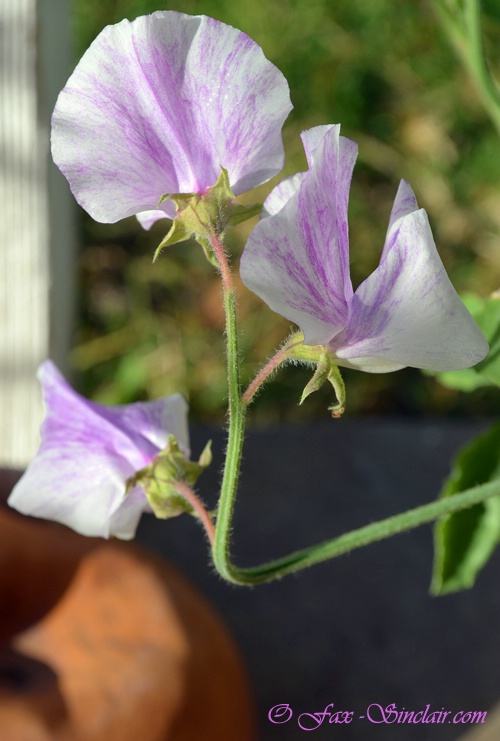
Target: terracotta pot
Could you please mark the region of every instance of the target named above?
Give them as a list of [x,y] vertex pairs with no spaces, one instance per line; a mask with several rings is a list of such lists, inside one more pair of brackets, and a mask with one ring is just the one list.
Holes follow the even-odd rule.
[[[58,525],[23,517],[0,505],[0,725],[2,741],[198,741],[254,741],[255,735],[250,697],[244,670],[233,643],[221,621],[204,599],[174,570],[134,545],[83,538]],[[14,474],[3,475],[3,499],[13,481]]]

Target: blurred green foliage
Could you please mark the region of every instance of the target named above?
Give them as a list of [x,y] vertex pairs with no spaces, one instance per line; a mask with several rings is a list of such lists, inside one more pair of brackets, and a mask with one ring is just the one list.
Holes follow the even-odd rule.
[[[457,289],[485,296],[499,287],[500,251],[500,162],[498,137],[444,35],[430,2],[379,0],[310,0],[306,3],[295,0],[178,0],[167,3],[151,0],[73,0],[76,60],[105,25],[163,8],[210,15],[245,31],[261,45],[267,57],[279,67],[289,81],[294,109],[283,131],[287,157],[282,177],[305,167],[299,132],[321,123],[342,123],[342,133],[358,142],[360,150],[352,184],[349,215],[353,282],[356,287],[378,264],[392,203],[400,178],[407,178],[430,217],[438,249]],[[133,218],[112,226],[96,224],[82,213],[85,246],[81,260],[81,321],[72,358],[85,393],[102,402],[122,403],[182,390],[189,398],[194,418],[223,420],[226,391],[222,312],[218,280],[198,246],[188,243],[169,248],[154,266],[151,257],[166,231],[161,221],[150,233],[143,232]],[[349,413],[499,413],[499,393],[481,385],[471,395],[441,386],[435,379],[408,368],[395,374],[373,376],[346,370],[347,406]],[[289,332],[289,325],[240,285],[239,295],[244,381],[248,381]],[[331,401],[328,389],[312,396],[299,411],[297,404],[309,374],[306,370],[288,368],[259,396],[252,419],[265,423],[323,414]],[[487,51],[494,66],[500,39],[500,15],[497,1],[484,2],[484,28]],[[252,221],[231,232],[227,243],[236,264]],[[277,179],[246,196],[246,202],[264,199]]]

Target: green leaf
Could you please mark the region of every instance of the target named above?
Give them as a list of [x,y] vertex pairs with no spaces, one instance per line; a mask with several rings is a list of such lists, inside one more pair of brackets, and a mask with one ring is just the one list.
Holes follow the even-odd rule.
[[480,375],[474,367],[460,370],[440,372],[440,373],[425,372],[426,375],[437,375],[441,384],[447,388],[453,389],[465,392],[470,392],[482,387],[491,385],[491,383]]
[[[435,526],[435,555],[431,590],[436,596],[472,587],[478,574],[488,561],[500,539],[500,497],[495,497],[471,508],[454,514],[437,522]],[[460,452],[454,462],[452,471],[441,492],[441,497],[448,497],[472,487],[500,478],[500,424],[495,424],[492,428],[477,438]]]
[[448,388],[469,392],[481,387],[492,385],[500,386],[500,295],[496,292],[485,299],[473,294],[469,294],[462,296],[463,301],[478,324],[490,346],[489,352],[485,359],[473,368],[436,373],[429,371],[424,372],[428,375],[436,376],[442,384]]
[[500,386],[500,296],[496,292],[485,301],[482,311],[475,317],[485,336],[490,345],[490,350],[486,358],[476,366],[476,371],[486,380],[495,385]]

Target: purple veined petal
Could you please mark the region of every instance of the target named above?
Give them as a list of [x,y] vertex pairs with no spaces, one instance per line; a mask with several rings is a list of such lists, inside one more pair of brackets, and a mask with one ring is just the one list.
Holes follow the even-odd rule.
[[328,125],[319,125],[310,129],[301,132],[301,137],[309,169],[313,168],[314,160],[314,154],[323,142],[326,133],[333,128],[336,128],[340,133],[340,124],[334,125],[330,124]]
[[53,115],[52,148],[54,160],[65,175],[77,200],[97,221],[112,222],[139,212],[155,210],[163,193],[203,192],[217,181],[222,166],[227,169],[233,191],[238,194],[258,185],[279,172],[283,164],[282,125],[291,108],[288,86],[281,72],[266,59],[260,47],[245,34],[229,26],[204,16],[193,17],[172,11],[159,11],[150,15],[105,28],[84,55],[58,99]]
[[184,447],[188,447],[185,401],[178,395],[153,402],[114,408],[89,402],[72,390],[52,363],[47,360],[39,371],[47,413],[41,432],[42,441],[38,452],[9,498],[9,505],[23,513],[61,522],[85,535],[107,537],[114,535],[124,538],[132,538],[141,513],[149,510],[147,499],[138,486],[125,497],[126,480],[147,464],[164,444],[168,433],[175,434]]
[[216,171],[216,179],[207,184],[214,185],[220,174],[221,165],[228,170],[231,188],[236,196],[267,181],[283,169],[284,157],[281,129],[292,108],[287,81],[280,71],[265,57],[261,48],[246,34],[210,18],[202,17],[206,30],[206,40],[199,34],[189,56],[190,62],[189,69],[197,113],[198,130],[210,135],[212,158]]
[[294,195],[298,192],[300,185],[307,173],[305,172],[299,172],[281,181],[272,191],[266,199],[263,205],[262,218],[273,215],[279,212]]
[[136,218],[145,230],[150,230],[154,223],[163,219],[174,219],[176,214],[175,204],[171,201],[165,201],[162,205],[164,208],[160,210],[159,209],[144,211],[136,214]]
[[170,434],[175,436],[183,453],[189,457],[189,433],[187,421],[188,404],[181,394],[174,394],[167,397],[153,401],[130,404],[119,406],[106,406],[92,402],[86,402],[98,415],[112,424],[114,428],[122,432],[138,451],[149,461],[160,450],[164,449]]
[[[301,183],[307,172],[299,172],[281,181],[273,190],[264,203],[263,216],[273,215],[279,211],[298,190]],[[335,125],[320,125],[305,131],[301,132],[301,138],[307,158],[309,168],[313,167],[314,157],[314,153],[318,147],[322,144],[325,134]]]
[[[40,450],[10,495],[8,502],[10,506],[24,514],[63,523],[83,535],[107,538],[114,534],[111,525],[113,516],[124,500],[126,478],[121,470],[116,469],[96,451],[85,451],[83,444],[76,445],[69,442],[61,449],[46,443]],[[122,531],[129,527],[129,537],[133,537],[133,526],[137,524],[140,514],[148,508],[145,494],[135,512],[129,513],[129,521],[121,523]],[[78,470],[78,460],[85,461]]]
[[113,418],[113,409],[87,400],[72,389],[52,361],[47,360],[39,367],[37,376],[42,388],[43,398],[47,413],[41,429],[42,449],[47,442],[51,447],[59,446],[63,448],[69,442],[73,445],[81,445],[84,450],[102,455],[118,471],[122,472],[127,477],[149,462],[150,450],[141,450],[122,425],[118,426]]
[[379,266],[357,289],[351,302],[348,322],[344,330],[328,344],[342,363],[370,372],[386,372],[408,366],[438,371],[459,369],[473,366],[485,357],[488,351],[488,346],[478,326],[465,307],[452,285],[437,252],[426,213],[423,209],[404,216],[389,242],[386,253]]
[[[283,205],[286,196],[285,187],[296,187],[297,183],[277,186],[278,193],[270,196],[271,210],[280,209],[273,214],[262,218],[250,236],[241,259],[241,277],[246,286],[258,295],[275,311],[299,325],[304,334],[306,344],[324,344],[343,328],[347,319],[347,306],[352,294],[349,269],[347,210],[349,186],[357,151],[356,143],[339,136],[339,126],[319,127],[324,136],[322,142],[315,147],[313,167],[303,176],[294,195]],[[314,130],[305,133],[305,142],[316,142]]]
[[390,216],[389,222],[388,233],[391,233],[393,227],[399,220],[415,211],[419,210],[415,195],[411,187],[407,181],[402,179],[399,186]]
[[407,181],[402,179],[399,186],[390,216],[388,229],[384,246],[380,262],[384,260],[387,252],[391,245],[391,241],[395,236],[395,231],[398,229],[402,219],[406,216],[418,210],[417,200],[411,187]]

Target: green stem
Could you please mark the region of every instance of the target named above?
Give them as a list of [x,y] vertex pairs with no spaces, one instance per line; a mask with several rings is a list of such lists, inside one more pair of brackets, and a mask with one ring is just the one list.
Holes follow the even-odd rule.
[[219,264],[222,277],[226,326],[229,408],[228,441],[213,546],[214,563],[221,576],[230,582],[241,585],[251,585],[271,581],[392,536],[473,506],[495,496],[500,496],[500,482],[494,482],[475,487],[450,497],[444,498],[355,530],[319,544],[297,551],[285,556],[252,568],[239,568],[231,562],[230,547],[230,537],[242,455],[246,407],[240,393],[238,334],[235,292],[230,268],[220,238],[212,234],[210,240],[215,255]]
[[452,496],[438,500],[403,513],[371,524],[311,547],[300,550],[283,557],[256,567],[240,569],[232,565],[232,582],[242,585],[252,585],[270,581],[298,571],[313,565],[347,553],[387,538],[393,535],[404,532],[475,505],[500,494],[500,482],[496,481],[476,487]]
[[264,383],[279,369],[282,364],[290,360],[290,350],[297,346],[303,344],[303,339],[297,340],[295,332],[270,359],[261,369],[245,391],[242,397],[242,401],[246,407],[248,406]]
[[230,553],[230,536],[239,476],[244,436],[246,407],[242,402],[240,393],[239,350],[237,318],[235,290],[230,267],[220,238],[215,235],[210,235],[210,241],[221,270],[226,327],[228,386],[228,438],[221,490],[218,506],[213,553],[214,563],[219,573],[229,581],[237,581],[237,569],[231,564]]
[[463,64],[473,79],[484,106],[500,135],[500,92],[486,64],[482,40],[480,6],[479,0],[464,0],[464,6],[462,22],[458,21],[458,15],[461,11],[457,3],[453,12],[444,0],[436,0],[435,4],[441,21]]
[[195,493],[188,485],[181,481],[177,481],[174,485],[178,493],[190,504],[193,509],[195,514],[200,521],[204,528],[207,536],[211,545],[213,545],[215,534],[214,524],[209,514],[199,498]]

